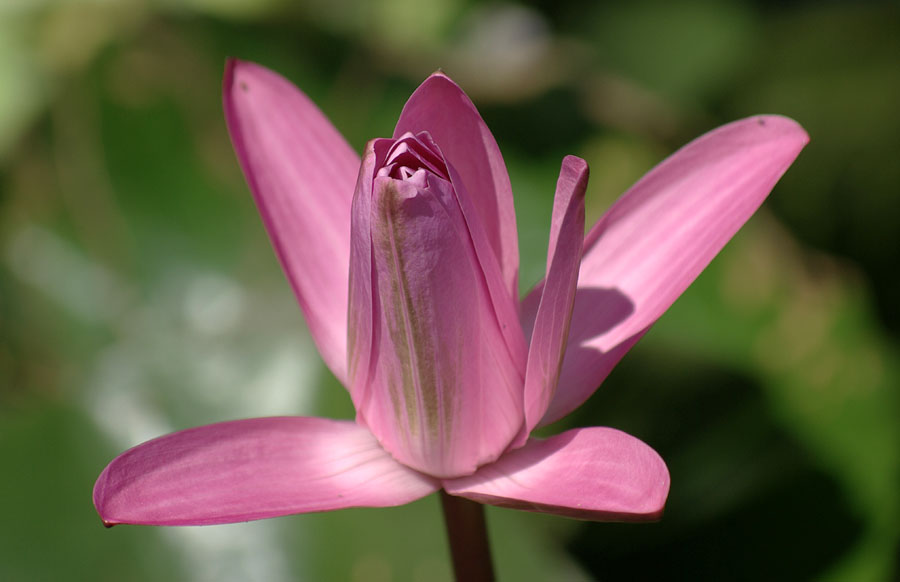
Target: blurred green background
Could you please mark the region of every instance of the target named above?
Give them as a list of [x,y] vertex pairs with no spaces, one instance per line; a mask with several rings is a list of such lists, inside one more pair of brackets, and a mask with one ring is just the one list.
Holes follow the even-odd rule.
[[450,572],[439,508],[434,496],[404,508],[346,511],[208,528],[102,527],[91,505],[92,482],[113,455],[149,437],[208,422],[276,413],[352,417],[350,400],[320,362],[266,237],[228,141],[220,104],[220,82],[226,55],[257,61],[288,76],[312,97],[359,151],[369,137],[389,135],[405,99],[426,75],[440,66],[470,94],[499,140],[516,193],[524,291],[542,274],[553,189],[563,154],[584,156],[593,167],[587,207],[590,223],[643,172],[688,140],[724,122],[763,112],[787,114],[803,124],[813,139],[762,209],[581,409],[557,427],[605,425],[626,429],[660,451],[671,469],[672,488],[666,514],[657,525],[597,524],[491,508],[487,517],[502,580],[895,580],[900,578],[900,268],[900,11],[896,2],[648,1],[609,4],[570,0],[488,3],[463,0],[0,0],[0,580],[366,580],[447,580]]

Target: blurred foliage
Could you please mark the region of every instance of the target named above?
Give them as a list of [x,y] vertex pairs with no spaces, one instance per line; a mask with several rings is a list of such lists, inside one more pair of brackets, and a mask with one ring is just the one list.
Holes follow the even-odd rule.
[[599,3],[572,0],[494,3],[442,0],[423,5],[406,0],[0,0],[0,453],[5,477],[0,488],[0,580],[132,580],[449,579],[449,564],[435,498],[396,509],[347,511],[209,528],[103,528],[89,503],[93,479],[116,452],[167,431],[229,418],[271,414],[353,415],[348,397],[318,360],[234,160],[218,103],[224,57],[253,59],[290,77],[312,97],[358,150],[370,137],[388,135],[407,95],[428,73],[441,66],[472,96],[503,148],[516,195],[524,290],[542,275],[554,181],[563,154],[581,154],[593,167],[587,203],[590,223],[644,171],[686,141],[726,121],[765,111],[793,116],[813,138],[762,210],[616,370],[593,399],[563,425],[615,425],[659,449],[672,470],[672,491],[664,520],[654,525],[596,524],[490,508],[487,516],[502,579],[891,580],[900,576],[900,358],[900,228],[900,10],[895,2],[714,1]]

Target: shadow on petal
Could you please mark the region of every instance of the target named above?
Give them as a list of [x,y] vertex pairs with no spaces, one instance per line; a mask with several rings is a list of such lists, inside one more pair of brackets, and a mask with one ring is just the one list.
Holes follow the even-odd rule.
[[539,426],[545,426],[561,418],[576,408],[588,398],[626,353],[645,333],[646,329],[614,344],[611,348],[604,350],[597,345],[602,336],[614,333],[617,327],[631,317],[635,310],[634,302],[618,289],[589,287],[577,289],[566,350],[556,392]]

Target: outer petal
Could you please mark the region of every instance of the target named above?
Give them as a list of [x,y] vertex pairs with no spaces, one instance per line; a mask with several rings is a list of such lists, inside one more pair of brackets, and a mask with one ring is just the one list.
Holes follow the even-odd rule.
[[512,192],[506,167],[496,141],[468,96],[451,79],[439,72],[429,77],[413,94],[404,107],[394,131],[394,138],[398,138],[407,132],[417,134],[422,131],[428,131],[448,161],[460,175],[489,237],[490,244],[501,267],[509,296],[513,298],[518,297],[517,281],[519,264],[518,247]]
[[453,188],[457,195],[457,199],[468,229],[478,266],[483,275],[488,293],[504,339],[510,351],[511,356],[524,377],[524,371],[527,363],[528,349],[520,322],[519,303],[517,296],[508,294],[500,264],[489,249],[488,234],[478,214],[474,212],[474,201],[466,189],[465,185],[455,168],[449,164],[449,171]]
[[525,382],[525,407],[526,425],[522,437],[522,442],[542,418],[556,389],[559,374],[566,347],[582,250],[584,227],[584,197],[589,171],[585,161],[574,156],[567,156],[563,161],[555,195],[548,252],[546,276],[530,342]]
[[[351,390],[360,419],[400,462],[430,475],[449,476],[473,473],[478,466],[496,460],[522,427],[522,396],[523,370],[510,351],[488,293],[484,275],[477,262],[467,227],[450,183],[423,170],[408,182],[384,176],[375,178],[370,210],[372,303],[354,301],[353,309],[366,310],[373,324],[371,358],[363,376],[363,368],[354,363],[354,383]],[[352,281],[364,281],[367,274],[355,271],[366,263],[353,261]],[[362,214],[364,185],[354,203],[354,219]],[[353,351],[365,349],[364,337],[359,333]],[[352,314],[351,319],[365,319],[363,314]]]
[[326,363],[337,377],[346,384],[347,283],[350,247],[350,208],[360,161],[357,155],[327,119],[306,96],[280,75],[252,63],[229,60],[224,78],[224,105],[226,119],[236,153],[278,256],[302,308],[312,335]]
[[349,279],[348,336],[348,382],[347,386],[357,410],[364,409],[372,361],[378,356],[373,351],[375,347],[373,312],[373,290],[372,235],[371,231],[373,190],[375,173],[382,164],[393,141],[388,139],[374,139],[367,143],[363,156],[352,205],[351,249]]
[[405,504],[435,491],[438,487],[434,481],[394,461],[366,429],[351,422],[316,418],[277,417],[233,421],[189,429],[155,439],[127,451],[112,461],[101,474],[94,487],[94,504],[106,525],[125,523],[155,525],[205,525],[254,520],[298,513],[325,511],[353,507],[381,507]]
[[669,489],[670,479],[665,463],[655,451],[639,440],[615,429],[602,426],[571,430],[543,441],[533,440],[521,448],[508,453],[495,463],[484,467],[471,476],[445,481],[444,487],[448,493],[488,504],[586,519],[608,521],[641,521],[658,519],[662,513]]
[[757,116],[725,125],[693,141],[652,170],[619,199],[587,235],[567,350],[556,395],[542,423],[546,424],[564,416],[588,398],[624,354],[689,285],[749,217],[756,210],[808,141],[807,133],[794,121],[780,116]]

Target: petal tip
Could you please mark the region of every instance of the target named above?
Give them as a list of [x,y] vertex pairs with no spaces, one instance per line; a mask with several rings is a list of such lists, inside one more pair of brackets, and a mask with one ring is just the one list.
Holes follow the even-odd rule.
[[427,90],[431,91],[435,90],[442,91],[450,90],[465,94],[461,87],[440,68],[439,68],[425,79],[416,90],[416,92]]
[[582,158],[571,154],[564,156],[562,164],[569,166],[574,170],[581,171],[588,171],[589,169],[587,162]]
[[105,527],[109,528],[121,522],[111,517],[108,510],[109,500],[106,494],[109,477],[110,468],[113,463],[112,462],[105,467],[95,482],[92,493],[92,498],[94,506]]
[[228,123],[231,112],[232,102],[234,98],[234,88],[239,68],[241,68],[244,62],[232,57],[226,58],[222,87],[222,93],[226,119]]
[[589,164],[583,159],[574,155],[566,155],[562,160],[560,176],[570,176],[572,181],[575,185],[572,191],[576,198],[583,199],[586,193],[587,184],[590,173]]
[[249,61],[245,61],[232,57],[226,58],[225,69],[223,77],[223,93],[227,99],[234,91],[236,87],[246,92],[249,87],[244,76],[253,69],[266,71],[268,70]]
[[245,62],[234,57],[227,57],[225,61],[225,66],[223,78],[223,89],[226,93],[233,85],[236,73],[236,69],[243,66]]
[[760,130],[786,138],[791,138],[795,139],[800,147],[804,146],[810,141],[810,137],[806,131],[798,122],[791,118],[786,116],[775,114],[765,114],[752,117],[745,120],[749,123],[754,123],[759,126]]

